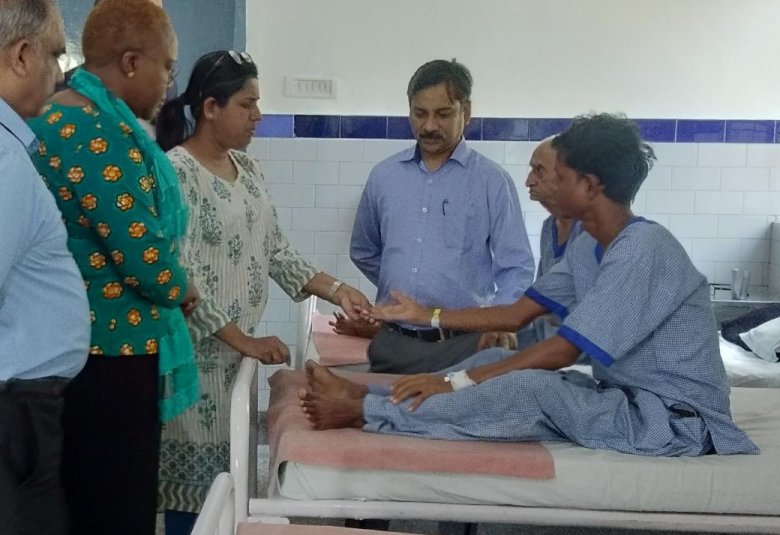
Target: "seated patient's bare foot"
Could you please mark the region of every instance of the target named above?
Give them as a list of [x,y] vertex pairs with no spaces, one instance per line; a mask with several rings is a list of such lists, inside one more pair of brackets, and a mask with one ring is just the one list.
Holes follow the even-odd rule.
[[300,408],[314,429],[321,430],[343,428],[362,428],[365,422],[363,418],[363,406],[362,399],[352,398],[330,398],[306,389],[300,389],[298,393]]
[[310,360],[306,364],[306,372],[307,380],[310,392],[320,394],[324,397],[331,399],[358,399],[362,400],[368,392],[368,388],[364,385],[357,384],[334,374],[328,369]]

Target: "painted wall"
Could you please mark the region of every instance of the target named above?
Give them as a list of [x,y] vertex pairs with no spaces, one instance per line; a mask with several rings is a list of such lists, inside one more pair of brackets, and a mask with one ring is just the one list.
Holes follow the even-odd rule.
[[[780,70],[776,69],[776,21],[780,19],[780,2],[767,0],[537,0],[251,0],[247,1],[248,48],[259,63],[262,76],[264,110],[270,113],[299,113],[401,115],[406,113],[405,87],[415,68],[429,59],[458,57],[474,74],[474,113],[479,116],[528,117],[568,117],[591,110],[624,112],[635,118],[672,118],[768,119],[780,116]],[[282,93],[284,75],[324,75],[339,79],[337,100],[286,99]]]

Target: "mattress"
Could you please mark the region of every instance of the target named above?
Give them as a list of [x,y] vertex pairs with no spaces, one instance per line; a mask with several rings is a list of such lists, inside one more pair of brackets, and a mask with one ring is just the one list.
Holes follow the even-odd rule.
[[752,388],[732,388],[731,400],[734,419],[750,436],[761,449],[761,455],[707,456],[692,458],[662,458],[637,456],[602,450],[591,450],[568,443],[543,443],[554,457],[556,476],[553,480],[536,480],[508,477],[370,470],[341,470],[289,461],[280,465],[276,488],[270,493],[297,500],[344,499],[349,500],[381,500],[465,504],[487,504],[603,510],[775,515],[780,509],[780,437],[780,389]]

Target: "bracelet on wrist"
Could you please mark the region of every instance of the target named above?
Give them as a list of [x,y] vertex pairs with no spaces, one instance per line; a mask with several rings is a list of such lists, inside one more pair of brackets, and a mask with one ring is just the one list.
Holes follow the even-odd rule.
[[336,293],[340,287],[344,285],[344,282],[339,280],[335,280],[330,286],[328,290],[328,300],[332,302],[334,298]]

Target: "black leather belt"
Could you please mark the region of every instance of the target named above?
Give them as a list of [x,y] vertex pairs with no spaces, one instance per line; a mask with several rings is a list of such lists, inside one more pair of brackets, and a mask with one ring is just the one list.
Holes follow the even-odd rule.
[[421,330],[407,329],[392,323],[385,323],[385,326],[389,331],[398,333],[405,336],[427,342],[438,342],[447,339],[451,339],[461,335],[470,334],[466,331],[462,331],[445,329],[425,329]]

